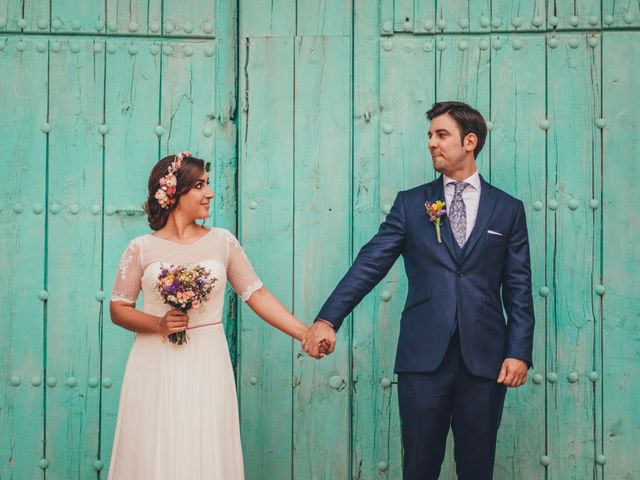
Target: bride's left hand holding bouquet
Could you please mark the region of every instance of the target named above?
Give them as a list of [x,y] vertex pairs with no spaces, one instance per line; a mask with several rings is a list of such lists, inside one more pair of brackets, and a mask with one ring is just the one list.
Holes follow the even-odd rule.
[[[199,264],[186,266],[173,264],[167,267],[162,265],[154,288],[157,294],[169,305],[180,310],[185,313],[192,308],[197,309],[202,308],[205,302],[209,300],[217,278],[211,276],[211,272]],[[181,345],[187,342],[186,331],[169,334],[169,340],[173,343]]]

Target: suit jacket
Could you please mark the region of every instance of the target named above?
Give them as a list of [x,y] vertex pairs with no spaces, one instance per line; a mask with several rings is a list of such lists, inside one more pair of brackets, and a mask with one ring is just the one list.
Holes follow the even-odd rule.
[[376,234],[360,251],[353,264],[320,310],[318,318],[329,321],[337,330],[344,319],[386,274],[399,256],[403,256],[408,283],[408,293],[402,314],[395,366],[395,372],[431,372],[439,366],[448,347],[449,340],[457,325],[463,358],[470,373],[495,380],[498,376],[503,360],[508,357],[525,360],[531,365],[534,319],[531,289],[530,255],[525,214],[522,202],[486,182],[481,176],[481,193],[475,226],[462,251],[457,251],[448,216],[441,217],[442,244],[437,242],[435,226],[429,219],[423,203],[445,199],[443,181],[441,177],[433,182],[399,193],[390,212]]

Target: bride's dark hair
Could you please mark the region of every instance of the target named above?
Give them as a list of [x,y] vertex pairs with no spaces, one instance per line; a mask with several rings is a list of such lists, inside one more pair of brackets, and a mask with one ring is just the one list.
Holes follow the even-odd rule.
[[171,197],[176,201],[167,208],[162,208],[155,196],[156,192],[160,187],[160,179],[166,175],[171,164],[175,160],[175,155],[169,155],[158,161],[151,171],[148,182],[148,197],[142,207],[147,215],[147,218],[150,228],[155,231],[159,230],[165,226],[169,215],[177,206],[179,202],[180,196],[186,193],[193,188],[205,171],[209,171],[209,163],[205,164],[204,160],[191,156],[183,158],[181,166],[175,174],[177,182],[175,194]]

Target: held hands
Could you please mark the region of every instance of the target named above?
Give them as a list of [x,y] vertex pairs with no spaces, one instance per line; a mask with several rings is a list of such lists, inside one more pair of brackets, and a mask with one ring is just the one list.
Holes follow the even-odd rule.
[[326,355],[330,354],[334,351],[336,340],[336,336],[335,331],[332,326],[322,321],[315,321],[311,327],[304,334],[301,341],[303,349],[306,353],[314,358],[318,359],[322,358]]
[[186,330],[188,326],[189,316],[185,313],[178,309],[173,309],[166,312],[163,317],[159,317],[158,328],[159,334],[163,337],[167,337],[172,334]]
[[503,363],[497,381],[509,387],[518,387],[526,383],[526,379],[528,370],[528,363],[522,360],[513,358],[506,358]]

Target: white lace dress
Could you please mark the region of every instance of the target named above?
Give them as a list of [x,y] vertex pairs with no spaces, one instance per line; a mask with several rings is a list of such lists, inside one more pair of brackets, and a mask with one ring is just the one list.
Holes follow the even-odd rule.
[[144,297],[143,312],[161,317],[169,308],[153,290],[161,265],[179,265],[199,264],[209,269],[217,279],[211,298],[201,310],[191,310],[187,343],[179,346],[164,340],[157,334],[137,334],[129,356],[123,380],[108,480],[235,480],[244,478],[235,382],[224,329],[221,320],[226,282],[246,301],[262,285],[236,238],[226,230],[214,227],[194,243],[184,245],[146,234],[131,241],[123,255],[110,300],[135,303],[141,289]]

